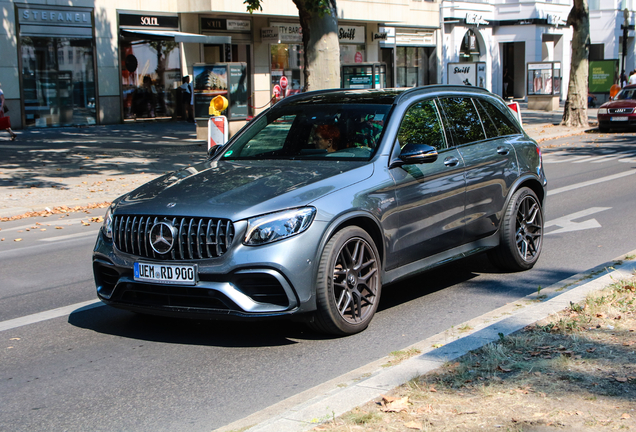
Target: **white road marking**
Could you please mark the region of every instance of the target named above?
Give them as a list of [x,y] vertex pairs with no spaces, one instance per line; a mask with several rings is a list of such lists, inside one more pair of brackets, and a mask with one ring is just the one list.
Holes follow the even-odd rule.
[[38,313],[0,322],[0,331],[4,331],[13,329],[27,325],[44,321],[68,315],[80,309],[86,310],[105,305],[100,301],[91,300]]
[[547,235],[576,231],[596,228],[600,228],[601,226],[596,219],[591,219],[581,222],[573,222],[573,220],[578,219],[600,212],[611,209],[612,208],[598,207],[594,207],[574,213],[549,221],[544,224],[544,228],[555,226],[561,227],[560,229],[544,234]]
[[550,196],[569,191],[609,181],[636,174],[636,170],[628,171],[588,181],[579,183],[548,191],[547,195]]
[[100,230],[94,230],[85,232],[66,235],[52,237],[48,238],[40,239],[38,241],[48,242],[52,242],[69,239],[75,238],[92,236],[96,236],[99,231]]
[[554,159],[550,158],[546,160],[544,159],[543,163],[549,164],[566,163],[570,162],[575,163],[579,163],[587,161],[585,160],[591,158],[591,156],[587,155],[585,156],[577,156],[569,158],[561,159],[558,158]]
[[633,155],[633,153],[629,152],[620,152],[622,153],[617,153],[613,155],[609,155],[602,158],[598,160],[593,161],[590,163],[602,163],[616,159],[629,155]]

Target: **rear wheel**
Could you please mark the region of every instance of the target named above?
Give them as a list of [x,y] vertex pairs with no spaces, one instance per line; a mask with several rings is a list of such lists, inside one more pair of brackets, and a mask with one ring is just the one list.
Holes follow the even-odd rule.
[[327,244],[321,257],[316,289],[317,303],[318,308],[310,324],[312,328],[318,331],[338,335],[348,335],[360,332],[368,326],[377,309],[381,290],[380,267],[379,255],[373,241],[367,233],[359,227],[351,226],[338,231]]
[[500,229],[500,245],[488,253],[492,262],[500,268],[516,271],[526,270],[532,268],[538,259],[542,248],[543,228],[543,214],[540,202],[535,194],[531,189],[524,187],[515,192],[508,205]]

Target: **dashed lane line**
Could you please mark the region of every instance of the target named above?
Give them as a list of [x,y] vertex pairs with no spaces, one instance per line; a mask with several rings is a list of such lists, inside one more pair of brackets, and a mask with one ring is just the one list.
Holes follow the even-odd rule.
[[569,191],[593,185],[609,181],[636,174],[636,170],[628,171],[604,177],[599,178],[592,180],[575,184],[552,190],[548,190],[548,196],[550,196]]
[[0,322],[0,332],[13,329],[27,325],[36,323],[68,315],[79,310],[77,309],[88,310],[105,305],[101,301],[91,300],[42,312]]

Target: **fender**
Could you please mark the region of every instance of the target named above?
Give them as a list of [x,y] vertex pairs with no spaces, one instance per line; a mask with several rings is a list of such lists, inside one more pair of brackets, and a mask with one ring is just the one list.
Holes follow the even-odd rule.
[[[376,243],[376,247],[381,255],[381,271],[384,275],[384,267],[386,252],[386,243],[384,240],[383,230],[380,223],[374,215],[366,211],[358,210],[342,214],[332,220],[330,224],[324,233],[317,249],[317,254],[314,258],[314,262],[318,263],[329,240],[340,228],[353,224],[346,222],[356,219],[364,218],[374,225],[382,236],[381,246]],[[319,266],[316,264],[313,277],[312,290],[312,301],[315,300],[315,289]],[[370,236],[375,239],[374,233],[369,232]],[[360,227],[368,231],[365,227]]]

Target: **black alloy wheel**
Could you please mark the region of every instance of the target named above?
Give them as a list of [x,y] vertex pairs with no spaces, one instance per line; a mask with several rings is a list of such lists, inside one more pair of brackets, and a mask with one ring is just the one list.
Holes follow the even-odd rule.
[[532,268],[538,259],[542,249],[543,231],[543,213],[540,202],[536,195],[531,189],[524,187],[515,192],[508,205],[500,227],[500,245],[489,252],[489,256],[494,264],[501,268],[516,271],[526,270]]
[[367,233],[360,228],[351,226],[337,232],[328,243],[322,254],[317,282],[317,297],[318,309],[311,324],[314,329],[324,332],[339,335],[353,334],[364,330],[369,324],[378,306],[381,288],[379,255],[375,245]]

